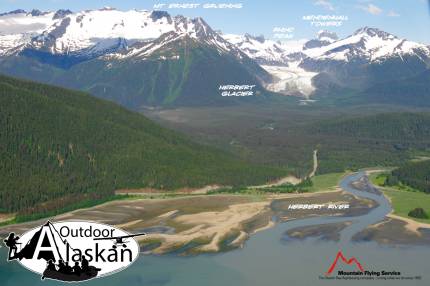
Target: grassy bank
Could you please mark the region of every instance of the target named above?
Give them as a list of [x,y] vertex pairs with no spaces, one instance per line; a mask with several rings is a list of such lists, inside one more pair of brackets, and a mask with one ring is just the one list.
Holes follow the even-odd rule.
[[109,197],[99,199],[87,200],[83,201],[73,204],[71,204],[63,208],[54,210],[47,212],[34,213],[25,215],[23,214],[17,214],[9,219],[4,221],[0,222],[0,226],[2,226],[20,223],[32,221],[44,218],[48,218],[75,210],[88,208],[103,204],[111,201],[118,200],[126,200],[126,199],[130,200],[134,198],[141,198],[137,196],[125,195],[114,195]]
[[383,185],[385,181],[386,177],[384,174],[375,174],[370,175],[370,179],[373,184],[381,187],[385,195],[390,199],[392,206],[394,214],[420,222],[430,223],[430,219],[420,219],[408,216],[408,213],[412,210],[416,208],[423,208],[426,213],[430,215],[430,195],[422,192],[417,191],[412,188],[405,186],[400,186],[387,187]]
[[391,200],[394,211],[394,214],[421,222],[430,223],[430,219],[420,219],[407,216],[409,212],[413,209],[418,207],[423,208],[428,215],[430,212],[430,196],[424,193],[418,192],[403,191],[399,190],[391,189],[384,189],[384,194]]
[[258,194],[262,195],[268,193],[295,193],[318,192],[335,190],[338,186],[341,179],[349,172],[340,172],[338,173],[331,173],[319,175],[314,176],[309,180],[304,181],[296,185],[288,184],[263,188],[234,187],[232,188],[223,188],[208,192],[208,194],[220,194],[224,193],[233,194]]
[[334,190],[338,185],[341,180],[348,172],[340,172],[338,173],[331,173],[320,175],[319,175],[312,177],[312,185],[309,189],[310,192],[325,191]]

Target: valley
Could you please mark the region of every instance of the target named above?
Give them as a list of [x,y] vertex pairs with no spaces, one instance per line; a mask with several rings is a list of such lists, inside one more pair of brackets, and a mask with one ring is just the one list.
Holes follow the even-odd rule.
[[[35,10],[27,1],[7,1],[0,6],[0,199],[0,279],[3,285],[59,285],[47,273],[63,274],[71,281],[95,277],[87,285],[139,285],[150,286],[233,285],[237,286],[343,284],[376,283],[380,285],[428,285],[428,259],[430,252],[430,53],[428,30],[430,4],[425,1],[345,1],[329,0],[265,3],[246,1],[239,4],[131,3],[117,1],[118,8],[102,7],[90,0],[72,2],[67,8],[62,1],[48,1]],[[129,250],[130,242],[137,241],[129,264],[115,263],[88,267],[82,256],[69,268],[57,256],[41,255],[30,257],[31,247],[48,243],[33,236],[27,243],[24,233],[49,221],[90,221],[112,227],[106,244],[117,250]],[[22,249],[24,266],[36,263],[42,279],[13,261]],[[57,237],[69,249],[66,235]],[[392,274],[379,276],[382,269]],[[341,273],[357,272],[355,277]]]
[[[317,103],[312,103],[306,106],[300,106],[297,101],[279,101],[257,105],[250,104],[230,107],[184,108],[157,110],[142,110],[144,114],[164,126],[181,131],[201,143],[213,145],[236,154],[253,162],[286,167],[293,174],[300,177],[306,176],[312,168],[312,151],[318,148],[319,156],[318,174],[339,172],[372,166],[397,166],[420,151],[427,152],[430,138],[426,130],[427,114],[426,108],[416,108],[387,105],[377,105],[362,107],[345,107],[331,106],[322,100]],[[404,126],[404,129],[397,129],[397,126]]]

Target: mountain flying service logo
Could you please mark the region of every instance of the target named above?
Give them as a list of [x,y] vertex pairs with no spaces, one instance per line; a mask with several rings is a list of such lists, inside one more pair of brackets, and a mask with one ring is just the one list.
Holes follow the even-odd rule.
[[329,267],[324,276],[319,275],[319,279],[330,280],[334,279],[337,280],[398,280],[406,279],[409,280],[421,280],[421,275],[410,276],[402,276],[402,272],[395,270],[391,270],[376,268],[365,269],[362,264],[357,258],[353,257],[348,258],[339,250],[335,258]]
[[85,221],[73,221],[53,222],[48,221],[41,226],[25,232],[21,237],[12,232],[4,241],[5,245],[9,248],[8,261],[16,260],[26,268],[41,275],[42,280],[46,278],[69,282],[83,281],[112,274],[124,269],[133,263],[139,255],[139,245],[134,238],[136,236],[145,235],[144,233],[130,234],[120,229],[108,225]]
[[343,255],[342,251],[338,251],[338,252],[334,260],[330,266],[326,273],[326,275],[331,275],[338,265],[339,261],[340,260],[343,264],[355,266],[358,271],[363,272],[364,272],[364,269],[359,261],[354,257],[352,257],[348,259]]

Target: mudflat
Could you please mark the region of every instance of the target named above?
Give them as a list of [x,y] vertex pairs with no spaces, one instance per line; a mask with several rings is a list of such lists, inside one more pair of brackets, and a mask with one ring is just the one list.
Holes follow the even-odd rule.
[[[205,252],[217,252],[227,248],[242,246],[248,237],[254,233],[275,225],[272,220],[273,216],[279,217],[279,221],[302,218],[319,215],[359,215],[370,210],[374,206],[371,200],[361,199],[339,190],[329,192],[298,194],[268,195],[193,195],[170,198],[159,198],[155,199],[141,198],[114,201],[89,208],[77,210],[50,218],[51,221],[72,220],[90,220],[118,226],[130,232],[144,232],[148,234],[138,238],[143,250],[155,253],[163,253],[181,250],[186,253]],[[288,210],[289,204],[309,204],[348,203],[351,207],[346,210]],[[19,233],[42,224],[46,219],[8,226],[0,228],[0,235],[5,235],[12,231]]]

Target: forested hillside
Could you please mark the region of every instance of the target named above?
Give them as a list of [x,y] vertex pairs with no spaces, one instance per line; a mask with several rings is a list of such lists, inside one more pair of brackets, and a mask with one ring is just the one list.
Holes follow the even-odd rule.
[[364,91],[358,93],[358,96],[353,99],[357,102],[366,103],[381,103],[396,104],[410,106],[429,107],[430,103],[430,70],[427,69],[423,72],[412,77],[399,79],[387,82],[377,84]]
[[361,138],[377,138],[390,140],[407,141],[425,139],[430,139],[430,113],[380,113],[382,114],[352,118],[339,118],[323,121],[313,126],[312,131],[323,134],[360,137]]
[[400,183],[430,194],[430,160],[424,160],[426,161],[414,162],[410,162],[392,171],[392,172],[387,178],[385,183],[388,185],[397,185]]
[[430,113],[396,113],[383,113],[374,115],[339,117],[327,120],[323,120],[310,124],[304,129],[304,133],[309,134],[310,138],[319,149],[319,157],[320,161],[319,172],[324,173],[336,171],[342,171],[346,169],[354,169],[372,166],[397,166],[410,159],[412,153],[418,150],[423,151],[430,149]]
[[83,93],[46,85],[0,76],[0,211],[7,212],[18,211],[22,213],[43,212],[61,208],[72,203],[111,196],[116,188],[126,188],[149,187],[171,189],[182,187],[196,187],[214,183],[229,185],[258,184],[284,175],[284,170],[274,168],[251,165],[234,158],[230,154],[197,144],[174,132],[160,127],[143,116],[129,111],[110,102],[100,100]]

